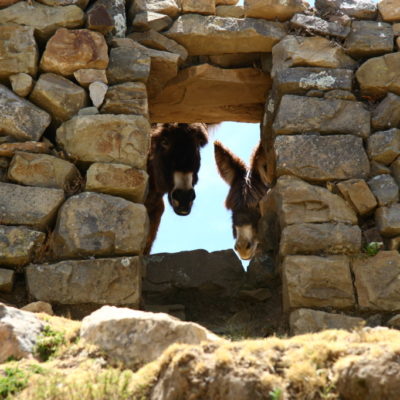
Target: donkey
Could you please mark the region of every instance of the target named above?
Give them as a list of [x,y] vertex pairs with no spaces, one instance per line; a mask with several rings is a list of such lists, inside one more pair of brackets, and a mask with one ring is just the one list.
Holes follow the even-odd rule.
[[184,216],[189,214],[195,197],[194,187],[198,180],[198,173],[200,166],[200,148],[208,144],[208,132],[205,124],[196,123],[190,124],[179,123],[159,124],[153,127],[151,135],[151,144],[147,167],[149,175],[149,192],[145,204],[149,215],[150,223],[149,235],[143,254],[149,254],[157,233],[160,222],[164,209],[163,195],[168,193],[168,200],[176,214]]
[[226,208],[232,211],[232,221],[233,235],[236,240],[234,248],[243,260],[251,259],[255,254],[258,243],[257,227],[261,216],[259,209],[259,202],[263,196],[268,190],[270,186],[266,183],[264,166],[265,160],[261,141],[254,151],[252,155],[249,167],[238,157],[225,147],[218,141],[214,142],[215,158],[218,170],[222,178],[230,187],[225,203]]

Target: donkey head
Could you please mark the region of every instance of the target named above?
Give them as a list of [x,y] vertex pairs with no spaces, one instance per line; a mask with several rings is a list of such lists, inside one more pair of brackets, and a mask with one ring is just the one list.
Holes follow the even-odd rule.
[[251,161],[250,168],[239,158],[218,142],[214,142],[215,157],[218,169],[221,176],[230,187],[228,195],[225,202],[226,208],[232,211],[232,215],[233,235],[236,240],[234,248],[239,254],[242,259],[247,260],[252,258],[255,254],[258,243],[257,231],[260,214],[258,203],[268,189],[268,187],[261,178],[260,172],[263,155],[263,151],[260,144],[254,152]]
[[193,188],[198,180],[198,173],[200,166],[200,148],[204,146],[208,141],[208,137],[207,130],[204,124],[194,124],[176,123],[174,124],[163,124],[154,129],[152,135],[152,144],[151,155],[154,165],[156,173],[154,177],[156,186],[161,191],[168,194],[168,199],[176,214],[181,215],[186,215],[190,213],[193,202],[195,198],[195,192]]

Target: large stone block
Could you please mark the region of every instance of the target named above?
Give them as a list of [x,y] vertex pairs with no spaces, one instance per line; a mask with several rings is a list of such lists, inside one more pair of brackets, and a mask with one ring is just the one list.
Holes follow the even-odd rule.
[[388,130],[375,133],[368,138],[368,153],[369,157],[378,162],[387,165],[391,164],[400,154],[400,130],[395,128]]
[[145,12],[153,12],[167,15],[171,17],[176,17],[181,10],[180,1],[172,0],[135,0],[132,5],[130,10],[130,14],[135,14]]
[[284,2],[280,0],[245,0],[244,5],[245,17],[262,18],[275,21],[275,20],[284,21],[289,20],[295,13],[299,13],[304,11],[307,7],[306,3],[301,0],[288,0]]
[[333,180],[339,180],[368,177],[370,169],[369,161],[363,146],[362,138],[351,135],[344,135],[320,136],[310,135],[306,136],[300,135],[280,135],[275,140],[274,146],[276,157],[276,174],[278,177],[284,175],[294,175],[307,180],[318,182]]
[[106,74],[106,70],[94,69],[81,69],[74,72],[74,77],[81,86],[87,88],[92,83],[97,82],[101,82],[105,84],[109,83],[108,82]]
[[373,0],[345,0],[347,1],[339,0],[316,0],[315,3],[316,8],[323,14],[329,13],[332,14],[343,13],[351,17],[358,19],[375,19],[377,12],[377,3]]
[[1,268],[0,269],[0,292],[11,293],[12,291],[15,278],[15,271],[7,269]]
[[83,162],[112,162],[126,164],[136,168],[145,169],[146,165],[150,142],[150,126],[147,120],[143,116],[123,115],[89,115],[75,117],[71,120],[63,123],[57,131],[57,141],[71,157]]
[[50,7],[33,1],[31,6],[28,1],[21,1],[9,7],[0,10],[0,20],[2,24],[11,23],[34,28],[36,36],[43,41],[47,40],[55,33],[57,29],[62,27],[67,28],[78,28],[84,25],[85,15],[82,9],[75,5],[70,5],[63,7]]
[[348,257],[339,255],[323,257],[315,256],[296,256],[286,256],[283,261],[282,267],[283,279],[283,291],[284,307],[286,310],[299,307],[333,307],[338,309],[349,308],[355,306],[355,300],[350,269],[350,262]]
[[381,130],[398,127],[400,126],[400,97],[393,93],[388,93],[387,95],[378,105],[372,112],[372,116],[371,123],[372,127],[376,130]]
[[395,0],[380,0],[378,3],[378,7],[380,15],[384,21],[392,22],[395,21],[399,21],[400,19],[400,7],[399,3]]
[[[270,77],[256,68],[223,69],[205,64],[184,69],[179,72],[178,76],[165,86],[159,95],[154,98],[149,98],[151,120],[159,122],[187,122],[208,121],[209,123],[227,121],[250,122],[259,122],[262,118],[266,96],[271,84]],[[172,105],[171,99],[176,99]]]
[[183,13],[193,13],[207,15],[214,15],[216,10],[215,9],[215,0],[181,0],[182,10]]
[[285,227],[282,232],[280,243],[280,255],[288,255],[325,254],[348,254],[361,252],[361,229],[357,226],[352,226],[341,223],[336,224],[328,223],[304,223],[300,224],[295,224]]
[[89,0],[38,0],[38,2],[46,5],[53,6],[61,6],[76,5],[83,9],[84,10],[87,6],[89,2]]
[[56,214],[58,209],[64,200],[64,191],[58,189],[54,189],[33,187],[29,187],[0,182],[0,224],[11,225],[24,225],[42,230],[45,230],[53,220]]
[[79,258],[90,256],[132,255],[141,253],[147,239],[149,222],[145,207],[141,204],[136,204],[121,198],[103,194],[85,192],[69,198],[63,205],[58,214],[56,226],[53,234],[51,246],[54,257],[58,259]]
[[63,75],[69,76],[79,69],[86,68],[103,69],[107,68],[109,60],[108,53],[108,47],[103,35],[99,33],[85,29],[70,30],[60,27],[47,43],[40,64],[42,70],[48,72],[52,72]]
[[11,25],[0,25],[0,80],[4,80],[13,74],[22,73],[26,73],[34,76],[37,72],[38,62],[38,50],[34,35],[34,31],[31,27]]
[[50,73],[45,73],[40,75],[39,79],[35,85],[29,99],[31,101],[51,114],[54,120],[59,123],[68,120],[78,113],[80,109],[85,107],[87,103],[87,95],[84,89],[65,78],[56,74]]
[[158,32],[164,30],[172,25],[173,21],[168,15],[158,13],[150,11],[146,11],[144,12],[140,12],[135,15],[133,20],[132,25],[135,31],[146,31],[152,29]]
[[30,296],[38,300],[61,304],[80,304],[85,303],[106,304],[139,306],[141,291],[141,263],[139,257],[121,257],[117,258],[82,260],[73,260],[63,261],[55,264],[31,265],[27,267],[26,272],[27,285]]
[[355,286],[357,291],[359,306],[363,309],[389,311],[400,311],[400,254],[396,251],[381,251],[373,257],[361,257],[353,260],[352,265],[352,269],[355,276]]
[[281,23],[249,18],[242,19],[230,18],[225,18],[213,16],[203,16],[196,14],[186,14],[178,18],[169,30],[165,32],[166,36],[173,39],[185,47],[190,55],[214,55],[228,53],[270,52],[273,46],[285,36],[286,32],[285,28]]
[[44,242],[46,235],[42,232],[29,229],[25,227],[8,226],[0,225],[0,265],[16,267],[25,265],[31,262],[36,253]]
[[31,140],[38,141],[47,127],[51,123],[51,118],[49,114],[28,101],[16,95],[7,88],[6,86],[0,85],[0,136],[11,136],[21,141]]
[[356,68],[356,62],[350,57],[346,55],[342,47],[336,46],[328,39],[320,37],[307,37],[288,35],[276,45],[272,48],[273,62],[273,66],[271,74],[273,77],[278,71],[292,67],[303,67],[340,68],[347,68],[352,69]]
[[384,236],[392,237],[400,234],[400,204],[394,204],[388,207],[380,207],[376,210],[375,215],[375,220],[380,233]]
[[368,184],[376,198],[379,206],[386,206],[398,202],[399,198],[399,187],[391,175],[387,174],[383,174],[375,176],[368,181]]
[[244,18],[244,7],[241,5],[218,5],[216,8],[216,16],[224,17],[243,18]]
[[351,134],[363,137],[368,137],[370,133],[370,114],[361,102],[335,99],[324,99],[291,95],[283,95],[279,109],[272,127],[276,135],[315,132],[323,134]]

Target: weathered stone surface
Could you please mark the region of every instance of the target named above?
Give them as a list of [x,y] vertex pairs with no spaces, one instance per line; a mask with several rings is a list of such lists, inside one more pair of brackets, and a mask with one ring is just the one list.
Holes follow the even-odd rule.
[[1,268],[0,269],[0,292],[11,293],[12,291],[15,278],[15,272],[12,270]]
[[317,332],[328,329],[342,329],[351,330],[364,325],[364,320],[361,318],[353,317],[341,314],[336,314],[320,311],[302,308],[291,313],[289,319],[290,330],[292,335],[298,335]]
[[129,255],[141,253],[146,242],[148,231],[148,217],[145,207],[120,198],[103,194],[85,192],[69,198],[63,205],[58,214],[56,226],[53,234],[52,249],[54,256],[59,259],[80,258],[87,256],[98,256]]
[[102,163],[93,163],[89,168],[87,172],[86,183],[85,189],[88,191],[100,192],[125,198],[136,203],[143,203],[147,194],[148,180],[148,176],[145,171],[136,169],[122,164]]
[[158,13],[165,14],[171,17],[176,17],[181,10],[179,3],[175,0],[137,0],[133,2],[130,11],[131,14],[135,14],[145,12],[153,12]]
[[82,109],[78,112],[78,116],[99,115],[99,110],[94,106],[90,106],[92,107],[86,107]]
[[399,188],[394,179],[388,174],[384,174],[382,175],[378,175],[369,180],[368,184],[376,198],[379,206],[384,206],[389,205],[393,203],[398,202],[399,198]]
[[240,1],[238,0],[215,0],[215,4],[218,5],[235,5]]
[[388,130],[375,133],[368,138],[368,153],[369,157],[378,162],[388,165],[392,163],[400,154],[400,130],[395,128]]
[[240,53],[238,54],[229,54],[213,55],[208,57],[209,62],[213,65],[222,67],[223,68],[236,68],[251,67],[258,63],[262,57],[261,53]]
[[38,106],[50,113],[55,121],[59,123],[70,119],[82,108],[86,106],[87,102],[87,95],[84,89],[65,78],[59,75],[51,73],[45,73],[40,75],[39,79],[35,85],[29,99]]
[[278,71],[274,79],[274,84],[280,94],[305,94],[310,90],[314,89],[324,91],[336,89],[347,90],[352,91],[352,85],[353,73],[351,70],[341,69],[312,68],[308,67],[298,67],[296,68],[289,68]]
[[380,232],[383,236],[395,236],[400,234],[400,204],[394,204],[388,207],[380,207],[376,210],[375,217],[376,223],[378,228]]
[[283,278],[283,298],[285,310],[298,307],[333,307],[339,309],[351,307],[355,305],[355,300],[350,269],[350,263],[348,257],[339,255],[323,257],[313,256],[295,256],[285,256],[282,266]]
[[369,162],[362,143],[362,138],[349,135],[317,136],[313,135],[280,135],[275,140],[274,146],[276,157],[276,174],[278,177],[284,175],[294,175],[304,179],[319,182],[334,180],[340,180],[356,178],[366,178],[369,173]]
[[[31,27],[11,25],[0,25],[0,80],[4,80],[13,74],[22,73],[33,75],[37,74],[38,60],[38,50],[34,35],[34,31]],[[2,21],[1,16],[2,9],[0,12],[0,21]]]
[[16,267],[25,265],[32,261],[36,253],[44,242],[46,236],[44,233],[32,230],[25,227],[21,227],[0,225],[0,265],[3,265],[11,267]]
[[372,58],[368,60],[360,66],[356,73],[356,78],[360,86],[361,92],[364,95],[375,97],[384,97],[388,92],[392,92],[396,94],[400,95],[400,78],[398,74],[398,71],[400,67],[400,52],[397,53],[387,54],[383,56]]
[[29,95],[32,89],[33,85],[33,80],[31,76],[25,73],[17,73],[19,74],[10,75],[9,77],[12,89],[12,91],[21,97],[25,97]]
[[41,3],[50,6],[61,6],[76,5],[83,9],[84,9],[88,6],[89,0],[35,0]]
[[48,113],[37,107],[28,101],[16,95],[6,87],[0,84],[0,136],[11,136],[21,141],[31,140],[38,141],[51,121],[50,115]]
[[[266,96],[272,82],[268,76],[257,69],[252,68],[230,69],[222,69],[206,64],[183,69],[178,76],[167,84],[163,91],[154,98],[149,98],[151,120],[159,122],[185,122],[208,121],[209,123],[227,121],[252,122],[259,122],[262,118]],[[171,99],[176,99],[172,104]]]
[[259,19],[244,18],[246,19],[226,18],[211,16],[203,16],[196,14],[187,14],[181,16],[177,19],[169,30],[165,32],[166,36],[173,39],[185,47],[190,55],[211,55],[227,53],[269,52],[275,44],[285,36],[286,32],[284,26],[277,22],[266,21]]
[[215,14],[215,1],[213,0],[181,0],[182,10],[183,13],[194,13],[206,15],[211,15]]
[[147,116],[148,114],[147,92],[145,83],[140,82],[127,82],[112,86],[107,91],[104,103],[101,109],[101,113],[118,114],[135,114]]
[[158,358],[168,347],[176,342],[190,344],[199,344],[204,341],[214,342],[223,340],[200,325],[190,322],[183,322],[164,313],[153,313],[123,308],[105,306],[83,319],[80,334],[87,342],[99,347],[111,359],[128,368],[136,369]]
[[381,251],[373,257],[361,257],[353,260],[352,265],[352,269],[355,276],[355,286],[357,291],[359,304],[362,309],[376,310],[395,311],[400,310],[400,282],[399,278],[400,274],[400,254],[396,251]]
[[289,35],[272,48],[273,62],[273,68],[271,74],[273,77],[280,70],[292,67],[304,67],[308,66],[312,67],[333,68],[345,68],[354,69],[357,63],[350,57],[346,55],[342,47],[334,45],[330,40],[320,37],[305,37]]
[[400,329],[400,314],[398,314],[391,318],[387,323],[388,326],[393,328]]
[[344,1],[340,0],[316,0],[315,3],[316,8],[323,14],[330,13],[334,14],[338,12],[344,13],[351,17],[359,19],[375,19],[377,12],[377,6],[375,0],[348,0]]
[[337,183],[337,186],[340,192],[350,205],[354,208],[357,213],[361,215],[365,215],[369,213],[377,206],[377,202],[375,197],[364,180],[353,179]]
[[222,17],[243,18],[244,18],[244,7],[241,5],[220,5],[216,7],[216,15]]
[[93,104],[96,108],[98,108],[103,104],[105,97],[106,94],[108,90],[108,86],[105,83],[96,81],[97,82],[92,82],[89,86],[89,96]]
[[391,25],[386,23],[371,21],[352,21],[351,31],[345,41],[344,46],[346,53],[353,57],[368,57],[380,55],[385,53],[389,53],[393,51],[394,35]]
[[400,21],[400,6],[396,0],[380,0],[378,3],[378,9],[381,16],[384,21],[392,22],[393,21]]
[[370,114],[361,102],[350,101],[334,99],[322,99],[291,95],[284,95],[281,101],[279,110],[272,126],[276,135],[316,132],[323,134],[351,134],[363,137],[368,137],[370,133]]
[[339,224],[325,223],[320,224],[308,223],[295,224],[285,227],[282,232],[280,243],[280,255],[331,254],[347,254],[360,252],[361,246],[361,229],[357,226],[352,226],[340,223]]
[[205,294],[210,293],[217,293],[221,297],[230,297],[236,294],[243,282],[244,276],[244,270],[237,256],[232,250],[218,251],[210,253],[204,250],[195,250],[176,253],[172,254],[164,253],[144,257],[146,268],[146,275],[143,284],[143,290],[150,296],[157,296],[163,298],[167,298],[172,295],[178,290],[185,290],[190,291],[196,289]]
[[105,70],[93,69],[81,69],[76,71],[75,71],[73,75],[80,85],[84,87],[88,87],[91,83],[96,82],[101,82],[107,84],[108,82]]
[[108,52],[108,47],[103,35],[99,33],[85,29],[69,30],[61,27],[48,41],[40,63],[41,69],[47,72],[52,72],[67,76],[71,75],[76,71],[83,68],[106,69],[109,61]]
[[371,167],[370,172],[370,176],[372,177],[378,175],[385,174],[389,174],[391,173],[391,169],[387,166],[374,160],[371,160],[370,165]]
[[299,14],[295,14],[290,21],[291,26],[295,28],[301,28],[323,36],[332,36],[337,37],[341,39],[345,39],[350,32],[350,28],[342,25],[337,22],[328,22],[321,18],[315,16],[309,15]]
[[44,323],[31,313],[19,310],[12,307],[8,307],[3,304],[0,304],[0,341],[2,345],[0,348],[0,363],[4,363],[11,357],[18,359],[23,358],[33,358],[33,354],[37,339],[38,336],[44,327]]
[[46,228],[55,216],[58,209],[64,199],[64,191],[57,189],[53,189],[33,187],[28,187],[5,183],[0,183],[0,192],[3,194],[0,197],[0,224],[11,225],[25,225],[42,230]]
[[32,302],[21,308],[21,310],[26,311],[28,311],[34,313],[45,313],[49,315],[54,315],[51,304],[41,301],[35,301],[37,302]]
[[277,0],[246,0],[244,3],[245,17],[262,18],[270,20],[275,20],[284,21],[288,20],[296,13],[303,12],[306,8],[306,3],[301,0],[288,0],[284,2]]
[[125,47],[111,48],[110,57],[110,62],[106,72],[109,83],[112,84],[130,81],[137,81],[146,82],[150,73],[150,57],[139,49]]
[[172,18],[167,15],[149,11],[145,11],[147,12],[142,12],[135,15],[132,25],[135,31],[143,31],[147,30],[152,29],[156,31],[162,31],[171,26],[173,22]]
[[65,189],[72,185],[74,181],[80,178],[80,174],[77,168],[71,163],[67,161],[50,155],[42,154],[36,154],[24,152],[17,152],[11,162],[8,172],[9,179],[23,185]]
[[332,193],[325,188],[309,184],[295,177],[289,176],[283,176],[278,179],[276,184],[260,202],[261,215],[265,216],[271,212],[277,214],[279,223],[282,228],[288,225],[299,223],[343,222],[349,224],[357,224],[357,217],[355,213],[347,203],[339,196]]
[[397,158],[391,165],[390,169],[387,173],[391,173],[395,180],[398,185],[400,185],[400,158]]
[[127,26],[126,19],[125,6],[126,0],[115,0],[111,2],[108,0],[97,0],[87,13],[87,24],[88,28],[102,32],[104,34],[111,32],[115,37],[125,37]]
[[357,100],[355,95],[352,93],[346,90],[331,90],[329,91],[324,93],[324,98],[329,99],[333,99],[346,100],[355,101]]
[[81,116],[75,117],[71,120],[64,123],[57,131],[57,140],[63,147],[70,156],[84,162],[113,162],[126,164],[136,168],[145,169],[146,165],[150,139],[150,126],[147,120],[141,116],[113,115],[92,115],[88,116]]
[[400,126],[400,97],[393,93],[388,93],[387,95],[372,112],[372,116],[371,123],[372,127],[376,130],[380,130],[387,129]]
[[34,28],[36,37],[42,40],[48,40],[56,31],[59,27],[70,28],[79,28],[84,24],[85,15],[80,7],[73,5],[62,7],[50,7],[34,1],[30,6],[27,1],[22,1],[0,11],[0,20],[3,24],[12,23],[26,26]]
[[187,50],[176,42],[159,33],[153,29],[143,32],[135,32],[127,36],[145,46],[158,50],[171,52],[179,55],[179,63],[183,62],[187,59],[188,55]]
[[22,1],[20,0],[0,0],[0,7],[6,7],[11,5],[19,1]]
[[55,264],[31,265],[26,268],[26,277],[29,294],[36,299],[52,303],[67,304],[78,304],[87,303],[123,305],[127,304],[138,308],[141,294],[141,263],[139,257],[119,257],[115,258],[83,260],[73,260],[63,261]]

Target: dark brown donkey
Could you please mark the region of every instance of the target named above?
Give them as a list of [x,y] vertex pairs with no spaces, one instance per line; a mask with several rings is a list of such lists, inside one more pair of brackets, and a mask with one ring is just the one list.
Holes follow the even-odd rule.
[[194,124],[174,123],[172,124],[159,124],[152,129],[151,138],[151,145],[147,167],[149,175],[149,192],[145,204],[150,218],[150,230],[144,253],[149,254],[157,232],[164,209],[163,195],[168,193],[168,200],[177,215],[185,216],[189,214],[195,197],[194,187],[198,180],[198,173],[200,166],[200,150],[208,141],[207,125],[198,123]]
[[257,229],[259,220],[261,216],[259,209],[259,202],[269,188],[262,177],[265,162],[263,150],[260,143],[253,153],[249,167],[238,157],[216,140],[214,146],[216,163],[221,176],[230,187],[225,203],[226,208],[232,211],[232,217],[233,235],[236,240],[234,248],[243,260],[251,259],[255,254],[258,243]]

